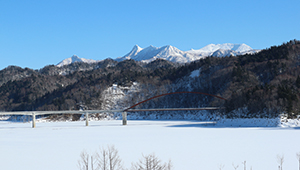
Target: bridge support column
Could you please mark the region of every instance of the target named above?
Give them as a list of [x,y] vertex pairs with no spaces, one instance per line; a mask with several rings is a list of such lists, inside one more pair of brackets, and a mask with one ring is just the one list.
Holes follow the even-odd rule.
[[123,125],[127,125],[127,112],[122,112],[122,121]]
[[86,126],[90,125],[89,124],[88,120],[89,118],[89,116],[87,112],[85,113],[86,121]]
[[36,117],[35,113],[32,113],[32,128],[35,128],[36,126]]

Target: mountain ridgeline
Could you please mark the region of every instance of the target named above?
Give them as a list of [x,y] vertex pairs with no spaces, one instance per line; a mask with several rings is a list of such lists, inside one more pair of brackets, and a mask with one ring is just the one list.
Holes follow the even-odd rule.
[[[77,110],[79,105],[84,105],[86,109],[104,109],[125,108],[151,97],[161,94],[173,92],[191,91],[207,93],[223,97],[228,100],[222,100],[209,96],[194,94],[181,94],[166,96],[152,100],[136,107],[141,108],[169,108],[202,107],[209,106],[224,107],[225,109],[211,112],[217,112],[223,117],[276,117],[280,114],[285,113],[290,117],[295,117],[300,114],[300,107],[299,102],[300,92],[300,41],[293,40],[278,46],[274,46],[256,53],[247,53],[222,57],[206,57],[189,63],[181,64],[161,59],[146,62],[138,61],[132,59],[115,61],[111,59],[91,63],[77,62],[67,65],[56,66],[50,65],[39,70],[25,69],[15,66],[10,66],[0,71],[0,111],[61,110]],[[136,46],[137,53],[143,50]]]

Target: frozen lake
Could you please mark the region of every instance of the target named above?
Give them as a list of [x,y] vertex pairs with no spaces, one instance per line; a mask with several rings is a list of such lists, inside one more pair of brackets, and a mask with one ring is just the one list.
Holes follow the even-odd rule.
[[36,170],[78,170],[77,163],[80,158],[80,154],[83,150],[92,153],[102,147],[109,145],[114,145],[119,151],[119,155],[122,159],[125,167],[129,169],[132,162],[136,162],[144,155],[155,153],[156,156],[166,162],[171,159],[176,170],[218,170],[220,165],[224,165],[223,170],[234,170],[232,164],[239,165],[239,169],[243,169],[242,161],[246,161],[247,165],[247,170],[252,166],[252,170],[265,170],[278,169],[277,155],[284,155],[283,169],[286,170],[298,169],[298,162],[296,158],[296,153],[300,151],[300,128],[294,128],[271,127],[267,128],[235,128],[217,127],[203,122],[191,121],[128,121],[128,126],[121,126],[121,120],[115,120],[111,121],[89,121],[90,126],[86,127],[84,121],[78,122],[64,122],[38,123],[35,129],[31,128],[31,123],[13,123],[0,120],[0,169],[19,170],[33,169]]

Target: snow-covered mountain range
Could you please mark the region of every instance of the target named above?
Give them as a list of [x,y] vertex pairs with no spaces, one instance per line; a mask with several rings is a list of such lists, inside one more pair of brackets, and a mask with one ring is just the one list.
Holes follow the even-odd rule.
[[122,57],[117,58],[116,61],[121,61],[131,59],[148,63],[158,58],[164,59],[170,61],[180,63],[186,63],[201,59],[210,56],[220,57],[241,55],[249,53],[251,54],[261,51],[259,50],[254,50],[249,46],[245,44],[235,44],[227,43],[225,44],[210,44],[200,49],[196,50],[192,49],[188,51],[182,51],[175,47],[169,45],[161,47],[150,46],[146,48],[142,48],[137,45],[136,44],[129,53]]
[[210,44],[198,50],[190,49],[192,50],[187,51],[187,52],[195,54],[197,54],[200,56],[208,56],[223,57],[232,55],[232,56],[248,54],[252,54],[261,51],[259,50],[255,50],[253,49],[249,46],[245,44],[238,44],[226,43],[224,44]]
[[120,61],[121,61],[129,59],[133,59],[133,60],[145,62],[147,63],[153,61],[158,58],[163,59],[174,62],[181,63],[185,63],[193,61],[200,58],[195,55],[191,53],[183,51],[180,50],[175,47],[169,45],[161,47],[158,47],[150,46],[146,48],[142,48],[137,45],[135,45],[131,51],[129,53],[122,57],[120,57],[115,60]]
[[65,65],[67,65],[77,62],[92,63],[98,62],[98,61],[91,59],[87,59],[78,57],[77,55],[73,55],[72,57],[65,59],[57,64],[56,66],[61,67]]
[[[223,44],[210,44],[200,49],[196,50],[192,49],[188,51],[183,51],[173,46],[169,45],[161,47],[157,47],[151,46],[144,48],[142,48],[137,45],[135,45],[129,53],[122,57],[115,58],[116,61],[121,61],[131,59],[143,62],[148,63],[155,60],[159,58],[178,63],[186,63],[201,59],[209,56],[222,57],[229,56],[233,56],[247,54],[251,54],[259,52],[261,50],[254,50],[249,46],[245,44],[236,44],[227,43]],[[80,58],[74,54],[71,58],[68,58],[57,64],[58,67],[76,62],[94,63],[99,61],[88,59]]]
[[137,45],[136,44],[129,53],[122,57],[117,58],[116,61],[122,61],[128,59],[133,59],[137,61],[150,62],[158,58],[164,59],[170,61],[180,63],[185,63],[200,59],[209,56],[223,57],[233,55],[231,56],[242,55],[248,53],[255,53],[260,50],[254,50],[249,46],[245,44],[236,44],[226,43],[224,44],[210,44],[200,49],[196,50],[192,49],[188,51],[182,51],[173,46],[167,45],[169,46],[158,47],[150,46],[146,48],[142,48]]

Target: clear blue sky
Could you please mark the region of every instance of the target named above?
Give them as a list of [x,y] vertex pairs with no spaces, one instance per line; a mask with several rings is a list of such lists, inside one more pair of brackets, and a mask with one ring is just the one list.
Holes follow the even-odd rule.
[[129,52],[135,44],[144,48],[150,45],[157,46],[171,45],[185,51],[191,49],[199,49],[210,43],[244,43],[255,49],[263,49],[275,45],[279,45],[292,39],[300,39],[300,0],[187,0],[60,0],[0,0],[0,69],[13,65],[38,69],[50,64],[56,64],[62,60],[75,54],[83,58],[99,60],[110,57],[114,58],[122,56]]

